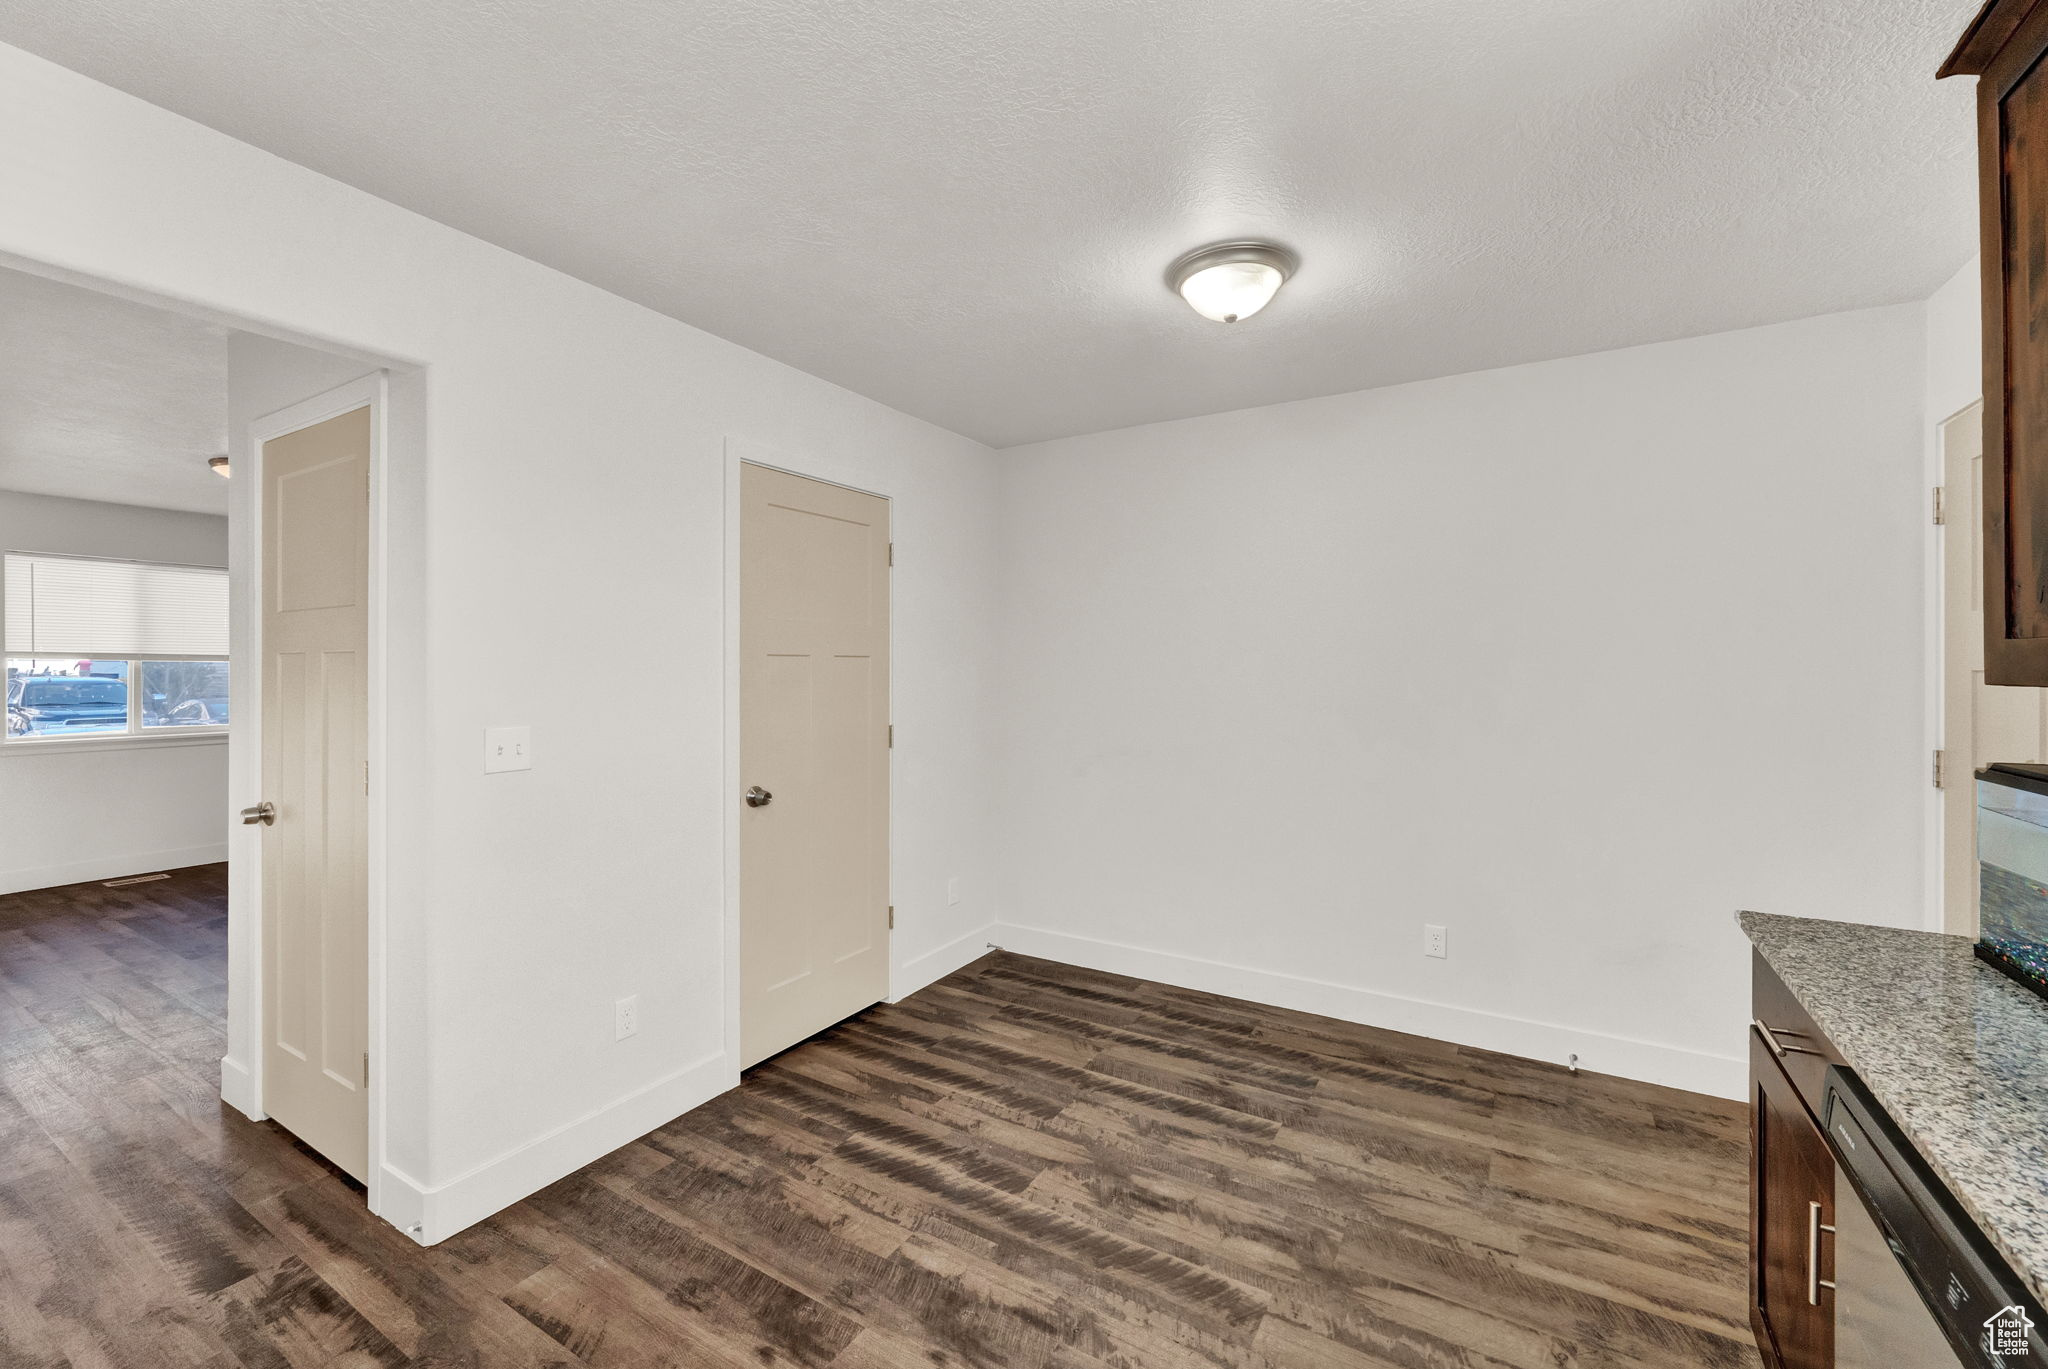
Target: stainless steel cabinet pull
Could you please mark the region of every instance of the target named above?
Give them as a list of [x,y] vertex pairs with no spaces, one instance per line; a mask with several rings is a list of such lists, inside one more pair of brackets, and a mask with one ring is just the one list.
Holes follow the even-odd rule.
[[1822,1051],[1810,1047],[1785,1044],[1778,1039],[1779,1034],[1797,1036],[1799,1033],[1773,1028],[1758,1018],[1753,1020],[1752,1025],[1776,1057],[1782,1060],[1787,1053],[1799,1053],[1815,1055],[1825,1055]]
[[744,795],[744,799],[748,806],[758,808],[768,806],[772,801],[773,797],[772,793],[757,785],[749,788]]
[[264,801],[255,806],[241,810],[241,820],[244,825],[271,825],[275,822],[276,811],[271,801]]
[[1808,1301],[1811,1306],[1819,1306],[1819,1293],[1822,1288],[1833,1290],[1836,1286],[1834,1281],[1820,1279],[1818,1273],[1820,1252],[1819,1248],[1821,1232],[1833,1234],[1836,1228],[1820,1221],[1822,1206],[1821,1202],[1809,1200],[1809,1213],[1807,1254],[1808,1272]]

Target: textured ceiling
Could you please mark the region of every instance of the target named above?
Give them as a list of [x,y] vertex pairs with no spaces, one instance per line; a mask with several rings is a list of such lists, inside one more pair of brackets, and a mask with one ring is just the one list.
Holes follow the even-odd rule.
[[[299,162],[995,446],[1926,296],[1972,249],[1970,89],[1931,75],[1978,0],[878,0],[66,0],[0,0],[0,37]],[[1235,327],[1204,322],[1165,291],[1163,269],[1188,247],[1239,236],[1271,236],[1299,250],[1303,268],[1272,308]]]
[[226,452],[226,330],[172,313],[0,268],[0,489],[218,514],[227,512],[227,483],[207,469],[206,459]]

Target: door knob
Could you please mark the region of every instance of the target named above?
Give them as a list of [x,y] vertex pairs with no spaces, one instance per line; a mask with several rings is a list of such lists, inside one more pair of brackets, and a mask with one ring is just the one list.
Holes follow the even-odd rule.
[[241,810],[241,819],[244,825],[271,825],[275,822],[276,811],[271,801],[264,801],[255,806]]
[[771,803],[773,798],[773,794],[757,785],[749,788],[745,793],[744,798],[747,805],[755,808],[764,807]]

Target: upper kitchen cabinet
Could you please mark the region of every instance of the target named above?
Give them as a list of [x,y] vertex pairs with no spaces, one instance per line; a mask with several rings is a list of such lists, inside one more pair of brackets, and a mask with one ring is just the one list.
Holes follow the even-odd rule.
[[2048,686],[2048,74],[2041,59],[2048,50],[2048,0],[1990,0],[1938,74],[1977,75],[1984,324],[1984,435],[1985,681],[1990,684]]

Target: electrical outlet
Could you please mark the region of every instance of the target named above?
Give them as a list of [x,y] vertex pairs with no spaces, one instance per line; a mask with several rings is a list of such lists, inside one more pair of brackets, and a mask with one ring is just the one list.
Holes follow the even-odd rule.
[[955,877],[949,879],[947,885],[947,900],[949,905],[958,905],[961,901],[960,879]]
[[1423,950],[1425,956],[1444,959],[1447,955],[1447,932],[1445,927],[1426,923],[1424,927]]
[[531,747],[530,726],[516,726],[485,729],[484,773],[495,773],[531,769]]
[[615,1000],[615,1040],[622,1040],[637,1034],[638,1006],[637,994]]

